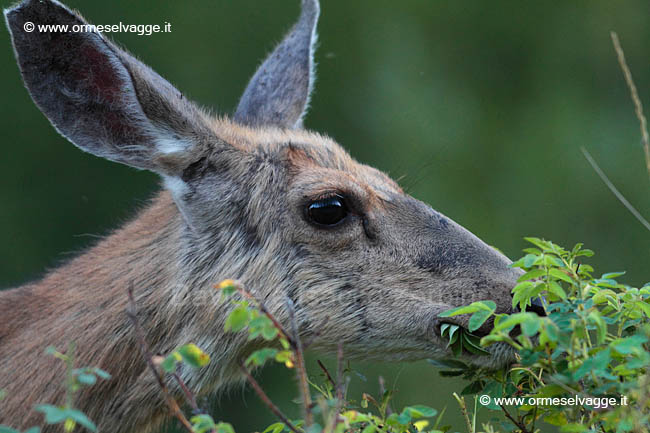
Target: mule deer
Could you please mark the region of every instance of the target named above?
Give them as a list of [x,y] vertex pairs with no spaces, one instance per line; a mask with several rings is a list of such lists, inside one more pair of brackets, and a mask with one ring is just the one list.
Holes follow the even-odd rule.
[[[285,297],[294,301],[300,334],[312,337],[320,323],[313,347],[330,352],[342,340],[347,355],[368,359],[402,361],[451,356],[438,332],[441,311],[477,300],[494,299],[500,312],[511,310],[511,290],[518,276],[508,259],[453,221],[408,195],[384,173],[355,161],[331,138],[303,130],[302,123],[313,83],[315,31],[319,10],[318,0],[303,0],[299,21],[253,75],[232,118],[210,116],[152,70],[96,32],[40,32],[37,25],[58,24],[70,27],[85,24],[81,16],[54,0],[26,0],[4,12],[20,70],[30,96],[59,132],[85,152],[162,175],[164,188],[139,216],[80,256],[48,274],[43,280],[0,293],[0,387],[8,392],[0,407],[0,422],[30,426],[41,420],[31,409],[36,402],[61,403],[63,366],[41,353],[49,345],[60,347],[76,341],[79,365],[97,366],[112,372],[113,378],[86,391],[78,403],[103,432],[149,431],[167,417],[154,380],[140,355],[127,314],[127,288],[134,287],[141,321],[154,352],[164,354],[192,340],[213,356],[208,369],[180,371],[186,382],[201,394],[216,392],[241,378],[236,362],[250,349],[244,337],[222,332],[228,306],[220,304],[212,286],[225,278],[235,278],[267,303],[269,310],[286,322]],[[500,366],[514,357],[504,346],[494,345],[487,359],[466,355],[471,362]],[[27,21],[37,26],[34,32],[24,31]],[[444,319],[465,325],[464,318]]]

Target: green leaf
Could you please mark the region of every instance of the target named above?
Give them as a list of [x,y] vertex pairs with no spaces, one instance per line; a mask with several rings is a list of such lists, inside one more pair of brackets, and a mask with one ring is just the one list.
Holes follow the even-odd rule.
[[524,238],[527,242],[531,243],[539,248],[543,251],[548,251],[551,247],[550,248],[550,243],[539,238],[533,237],[524,237]]
[[477,394],[477,393],[482,391],[485,385],[483,381],[479,380],[473,382],[468,385],[461,391],[461,395],[466,395]]
[[592,372],[597,375],[601,375],[606,368],[611,358],[611,353],[609,348],[599,352],[594,356],[587,358],[583,363],[573,374],[573,379],[576,381],[581,379],[588,373]]
[[607,333],[607,326],[597,309],[588,314],[587,320],[592,323],[596,326],[597,334],[597,344],[604,344]]
[[564,425],[560,427],[560,431],[564,433],[581,433],[586,431],[589,430],[588,426],[582,424],[576,423],[570,423]]
[[467,306],[462,306],[453,308],[445,311],[439,314],[439,317],[451,317],[463,314],[467,314],[474,313],[480,310],[482,308],[474,303]]
[[564,272],[560,270],[555,268],[551,268],[548,272],[552,276],[558,279],[562,280],[571,284],[575,284],[574,283],[573,279]]
[[424,417],[428,418],[433,417],[437,414],[436,410],[427,406],[421,405],[415,405],[404,408],[404,411],[408,411],[410,415],[413,419],[416,419]]
[[235,433],[234,429],[231,424],[222,422],[220,422],[220,423],[216,425],[216,433]]
[[601,289],[593,295],[592,299],[593,299],[594,303],[598,304],[603,303],[609,301],[616,303],[617,295],[613,290],[609,289]]
[[450,324],[447,331],[449,340],[447,346],[445,347],[449,347],[452,345],[458,340],[458,336],[460,335],[460,332],[458,332],[460,328],[459,326],[454,324]]
[[279,332],[277,328],[275,328],[275,326],[271,324],[270,326],[265,326],[267,327],[262,328],[262,336],[265,340],[269,341],[275,339]]
[[[38,427],[33,427],[26,430],[25,429],[24,433],[40,433],[40,428]],[[2,430],[0,426],[0,433],[2,433]]]
[[546,288],[548,292],[553,294],[556,296],[560,299],[564,300],[568,297],[564,289],[556,282],[557,281],[550,280],[546,286]]
[[517,282],[521,282],[536,279],[542,276],[546,275],[546,271],[543,269],[534,269],[530,271],[529,271],[517,279]]
[[554,412],[544,417],[544,421],[549,424],[556,426],[559,426],[566,425],[568,421],[566,415],[562,412],[557,411],[559,412]]
[[[496,304],[492,301],[487,300],[485,301],[478,301],[466,306],[462,306],[451,309],[439,314],[439,317],[451,317],[463,314],[470,314],[474,313],[481,312],[487,313],[487,317],[484,318],[482,324],[496,309]],[[475,321],[479,321],[482,316],[481,314]],[[443,329],[441,326],[441,332]]]
[[278,350],[273,348],[263,348],[252,353],[246,360],[246,365],[251,365],[260,366],[264,364],[267,360],[275,358],[278,354]]
[[489,404],[485,406],[491,410],[500,410],[500,408],[495,402],[495,398],[500,398],[504,397],[503,392],[503,386],[499,383],[495,381],[491,381],[482,389],[482,394],[485,394],[491,397]]
[[410,414],[406,411],[402,411],[400,414],[394,413],[389,416],[385,422],[389,425],[400,427],[398,426],[405,426],[411,422],[411,418]]
[[3,425],[0,425],[0,433],[20,433],[19,431]]
[[634,303],[637,306],[643,311],[646,316],[646,317],[650,318],[650,304],[646,303],[648,302],[640,301],[638,301]]
[[473,314],[470,318],[468,325],[468,329],[471,333],[476,330],[482,326],[488,318],[492,315],[492,311],[481,310]]
[[209,363],[210,359],[209,355],[204,352],[197,345],[193,343],[188,344],[184,345],[177,350],[180,355],[185,363],[194,368],[199,368],[203,367]]
[[99,368],[93,368],[92,370],[96,376],[97,375],[100,378],[106,380],[112,379],[111,378],[111,374]]
[[76,376],[77,380],[80,384],[81,384],[90,386],[95,384],[97,380],[96,376],[93,374],[83,373]]
[[459,360],[451,359],[442,359],[438,360],[434,359],[429,359],[428,362],[434,366],[439,368],[458,369],[467,369],[468,365],[463,362]]
[[321,426],[317,423],[315,423],[313,424],[304,430],[305,432],[306,433],[321,433],[323,430],[322,426]]
[[96,425],[82,412],[78,410],[74,409],[68,409],[66,412],[67,418],[73,419],[75,421],[79,424],[85,427],[89,430],[93,432],[97,431]]
[[283,431],[285,427],[284,423],[279,422],[277,423],[272,424],[265,429],[262,433],[279,433]]
[[45,415],[45,422],[48,424],[57,424],[64,421],[68,417],[65,409],[51,405],[45,404],[35,406],[34,410],[41,412]]
[[532,267],[540,256],[532,254],[527,254],[523,259],[523,267],[527,269]]
[[510,329],[517,325],[518,325],[529,319],[530,315],[535,313],[522,312],[507,316],[505,319],[499,321],[494,327],[493,332],[503,331],[507,329]]
[[530,337],[536,335],[540,328],[542,320],[539,316],[535,317],[529,316],[526,320],[521,323],[521,329],[524,335]]
[[293,357],[293,353],[292,352],[287,350],[282,350],[284,351],[279,351],[275,356],[275,360],[276,362],[285,363],[292,361]]
[[480,338],[474,335],[465,332],[464,331],[462,335],[463,341],[463,347],[469,352],[478,355],[487,355],[490,353],[482,347],[480,343]]
[[[452,324],[451,324],[449,328],[449,340],[452,341],[456,341],[458,334],[455,334],[461,329],[458,325]],[[456,338],[453,337],[455,336]]]
[[225,322],[224,327],[225,331],[239,332],[247,326],[249,320],[250,314],[248,309],[246,306],[240,305],[233,310],[228,316]]
[[643,350],[641,345],[649,340],[645,336],[639,335],[633,335],[635,336],[625,338],[621,338],[617,339],[610,343],[610,347],[614,348],[618,352],[622,354],[630,354],[638,350]]
[[537,283],[530,281],[525,281],[517,284],[512,290],[513,297],[512,298],[512,305],[514,309],[519,303],[521,311],[525,309],[525,306],[529,304],[529,299],[537,292],[539,287],[544,285],[541,283]]
[[212,417],[205,414],[198,415],[194,416],[189,420],[192,424],[193,428],[193,433],[207,433],[213,431],[216,427],[215,423]]
[[465,374],[465,371],[461,370],[442,370],[444,371],[439,371],[439,375],[442,377],[456,377]]
[[182,361],[182,357],[178,351],[174,351],[164,359],[164,360],[161,364],[161,366],[165,372],[170,373],[176,370],[176,366],[178,362]]

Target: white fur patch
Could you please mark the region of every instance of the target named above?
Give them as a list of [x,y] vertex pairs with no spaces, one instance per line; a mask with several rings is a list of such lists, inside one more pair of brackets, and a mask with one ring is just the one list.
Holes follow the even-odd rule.
[[164,182],[165,187],[171,192],[174,198],[179,198],[183,196],[187,192],[188,188],[186,183],[181,179],[177,177],[169,176],[163,176]]
[[188,140],[165,137],[160,137],[155,140],[155,144],[157,149],[160,153],[167,154],[172,154],[177,153],[184,152],[188,150],[192,147],[192,143]]

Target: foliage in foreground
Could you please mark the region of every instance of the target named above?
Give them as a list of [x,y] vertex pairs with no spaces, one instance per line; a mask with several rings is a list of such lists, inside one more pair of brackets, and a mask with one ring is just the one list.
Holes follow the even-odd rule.
[[[610,273],[595,278],[593,268],[581,261],[594,254],[578,245],[569,251],[538,238],[527,238],[534,246],[525,250],[526,255],[512,265],[525,271],[513,291],[513,306],[522,312],[497,315],[495,303],[485,300],[444,312],[443,317],[470,315],[467,329],[451,324],[441,325],[441,335],[449,340],[451,359],[431,361],[444,377],[461,376],[470,382],[459,394],[452,393],[465,420],[465,426],[446,426],[441,422],[444,414],[424,405],[411,405],[395,412],[391,407],[391,392],[383,390],[377,398],[364,392],[357,400],[347,397],[350,369],[344,364],[343,347],[339,349],[336,375],[319,362],[324,380],[321,384],[308,374],[304,362],[304,351],[309,344],[300,340],[294,331],[293,306],[286,301],[291,322],[283,326],[254,295],[234,281],[226,280],[218,286],[224,300],[234,304],[224,328],[230,332],[247,332],[249,340],[266,341],[265,346],[242,361],[241,368],[254,390],[280,421],[264,429],[262,433],[370,433],[443,432],[463,429],[469,433],[498,431],[530,433],[538,431],[542,422],[553,425],[563,432],[650,432],[650,284],[636,288],[617,282],[623,273]],[[197,405],[194,396],[176,373],[180,363],[199,369],[209,362],[209,356],[194,344],[184,345],[165,357],[151,357],[133,305],[130,314],[144,354],[172,413],[189,433],[235,433],[230,424],[217,422]],[[66,355],[49,348],[49,353],[66,362],[68,396],[65,406],[38,405],[35,409],[44,413],[46,424],[61,424],[67,432],[79,426],[95,432],[93,422],[74,407],[74,395],[81,387],[93,385],[99,379],[109,379],[108,373],[92,368],[74,368],[72,347]],[[297,373],[303,418],[291,421],[268,397],[249,371],[269,361],[279,362]],[[502,370],[492,371],[470,367],[461,360],[463,353],[487,357],[485,347],[497,343],[508,345],[518,352],[518,362]],[[166,379],[177,380],[194,415],[188,419],[167,390]],[[532,299],[542,297],[547,314],[544,318],[526,310]],[[471,333],[492,318],[495,324],[490,334],[480,339]],[[477,414],[494,414],[490,422],[478,425]],[[9,427],[0,426],[0,433],[18,433]],[[37,433],[40,428],[34,427],[28,433]]]
[[[518,350],[519,362],[506,370],[493,372],[473,371],[457,361],[435,363],[446,368],[442,375],[461,375],[472,382],[464,390],[464,394],[480,394],[488,410],[501,410],[508,419],[497,424],[502,430],[533,432],[541,420],[567,432],[646,432],[650,430],[650,381],[648,377],[650,362],[650,284],[639,289],[617,282],[623,272],[609,273],[594,279],[592,267],[581,262],[594,253],[577,245],[571,250],[566,250],[550,242],[534,238],[527,238],[535,246],[525,250],[526,255],[512,265],[525,271],[513,291],[513,305],[523,312],[533,298],[543,296],[547,317],[541,317],[534,313],[494,314],[494,303],[480,302],[448,311],[446,315],[470,314],[476,328],[494,315],[494,329],[480,341],[483,347],[500,341]],[[503,397],[519,398],[508,402],[497,400]]]

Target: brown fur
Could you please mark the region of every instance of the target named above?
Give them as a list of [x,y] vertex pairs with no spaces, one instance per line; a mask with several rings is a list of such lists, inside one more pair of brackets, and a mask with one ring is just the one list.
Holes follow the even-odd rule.
[[[501,312],[511,310],[510,290],[519,274],[508,266],[509,260],[457,224],[402,191],[398,185],[382,172],[354,161],[338,144],[326,137],[299,129],[311,87],[313,32],[319,4],[313,0],[304,0],[302,18],[280,46],[280,53],[292,52],[295,42],[297,56],[269,56],[275,61],[308,64],[295,90],[290,88],[293,78],[265,77],[288,89],[267,95],[256,74],[241,101],[236,120],[209,117],[183,98],[167,82],[126,53],[98,36],[70,35],[65,49],[74,50],[75,45],[95,47],[91,57],[56,50],[36,34],[19,34],[22,23],[33,15],[55,22],[78,22],[79,16],[50,1],[28,0],[6,13],[22,73],[32,97],[57,128],[80,148],[104,157],[161,173],[167,186],[137,218],[82,255],[33,284],[0,293],[0,385],[9,395],[0,408],[0,422],[26,427],[39,423],[40,416],[29,410],[37,403],[62,404],[62,362],[42,354],[49,344],[62,350],[73,340],[77,346],[77,365],[102,367],[114,377],[85,391],[76,404],[105,432],[148,431],[168,415],[152,375],[146,369],[127,316],[127,288],[134,288],[141,321],[154,352],[163,354],[186,342],[195,342],[213,356],[209,366],[201,370],[184,369],[180,372],[190,386],[201,394],[220,390],[241,378],[235,365],[257,342],[246,342],[245,336],[222,332],[228,308],[220,303],[212,285],[226,278],[235,278],[266,302],[271,311],[286,323],[286,298],[293,300],[302,337],[316,337],[314,349],[331,352],[341,341],[349,357],[401,361],[450,356],[438,332],[440,311],[479,300],[493,299]],[[330,228],[317,227],[305,218],[305,206],[331,194],[344,196],[351,212],[341,224]],[[112,78],[102,82],[78,82],[68,76],[72,67],[85,62]],[[512,359],[512,353],[497,344],[488,358],[467,358],[482,365],[499,365]],[[70,68],[52,70],[53,56],[60,56],[56,62],[69,62]],[[290,63],[271,68],[281,75],[292,68]],[[34,70],[47,76],[45,87],[38,83]],[[69,98],[71,85],[77,90],[74,98]],[[463,326],[467,319],[453,318]]]

